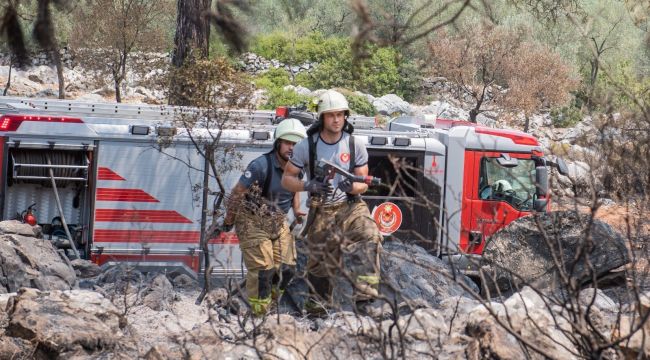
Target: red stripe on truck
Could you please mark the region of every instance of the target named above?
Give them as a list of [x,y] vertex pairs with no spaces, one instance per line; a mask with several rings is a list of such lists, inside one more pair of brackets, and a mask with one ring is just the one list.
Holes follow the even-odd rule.
[[119,175],[109,168],[105,167],[99,167],[98,170],[98,180],[111,180],[124,181],[125,179]]
[[137,210],[115,209],[97,209],[95,213],[95,222],[126,222],[149,223],[192,223],[194,222],[175,211],[171,210]]
[[[152,243],[191,243],[198,244],[200,240],[200,231],[179,231],[135,230],[124,230],[102,229],[95,229],[93,241],[96,243],[100,242],[107,243],[127,243],[131,242]],[[218,237],[209,239],[209,244],[239,244],[238,236],[233,232],[228,233],[221,233]]]
[[123,230],[101,229],[96,229],[94,235],[94,242],[133,242],[156,243],[193,243],[198,244],[200,237],[200,232],[196,231],[163,231],[141,230]]
[[102,188],[97,188],[97,201],[118,201],[141,202],[160,202],[158,200],[149,194],[142,190],[138,189],[124,189]]

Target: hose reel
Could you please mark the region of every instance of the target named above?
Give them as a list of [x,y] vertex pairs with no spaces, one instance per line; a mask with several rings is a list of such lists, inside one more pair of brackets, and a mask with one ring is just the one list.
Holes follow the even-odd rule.
[[[73,182],[84,182],[88,181],[88,169],[89,161],[85,152],[81,151],[73,151],[42,149],[12,149],[10,154],[12,170],[10,179],[14,183],[40,184],[46,186],[51,186],[51,180],[49,170],[51,168],[58,186],[64,187]],[[51,161],[51,165],[48,165],[48,155]]]

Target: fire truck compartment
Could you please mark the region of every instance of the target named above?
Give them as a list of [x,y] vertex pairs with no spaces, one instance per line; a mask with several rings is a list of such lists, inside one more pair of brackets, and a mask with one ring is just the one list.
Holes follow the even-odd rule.
[[32,204],[37,221],[43,228],[44,235],[56,245],[63,248],[70,248],[63,226],[51,178],[54,179],[64,217],[73,238],[79,243],[83,243],[83,229],[88,227],[90,190],[89,181],[89,171],[91,167],[92,147],[75,144],[71,146],[52,143],[26,143],[18,141],[13,141],[8,144],[5,161],[3,208],[3,219],[22,219],[22,215]]

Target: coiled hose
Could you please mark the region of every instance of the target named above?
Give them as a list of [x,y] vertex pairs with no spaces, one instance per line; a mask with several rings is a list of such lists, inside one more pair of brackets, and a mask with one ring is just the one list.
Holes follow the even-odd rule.
[[[77,151],[45,150],[20,149],[12,151],[13,158],[16,164],[47,164],[46,151],[49,156],[53,165],[72,165],[77,166],[86,165],[84,159],[84,153]],[[28,179],[12,178],[13,183],[34,184],[38,184],[50,187],[51,185],[49,178],[50,175],[47,167],[32,167],[20,166],[14,175],[21,176],[31,176],[44,177],[44,179]],[[63,168],[53,168],[54,178],[71,177],[85,177],[85,169]],[[60,180],[56,179],[57,186],[64,187],[73,182],[68,180]]]

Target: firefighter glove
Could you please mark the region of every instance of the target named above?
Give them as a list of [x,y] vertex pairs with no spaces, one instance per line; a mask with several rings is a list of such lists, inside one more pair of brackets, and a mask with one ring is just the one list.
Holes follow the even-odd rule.
[[226,224],[224,223],[221,228],[222,232],[228,232],[232,231],[233,227],[233,224]]
[[304,182],[304,190],[310,193],[322,195],[329,195],[333,190],[331,184],[327,182],[320,181],[316,179],[312,179]]
[[352,192],[353,188],[353,183],[350,179],[346,179],[340,182],[339,182],[337,187],[343,192],[348,193]]

